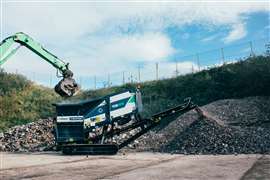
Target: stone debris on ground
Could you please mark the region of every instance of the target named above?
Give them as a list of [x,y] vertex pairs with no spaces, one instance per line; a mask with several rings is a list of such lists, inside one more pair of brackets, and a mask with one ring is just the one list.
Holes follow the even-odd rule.
[[26,152],[43,151],[51,149],[54,145],[54,138],[52,133],[53,125],[53,120],[51,119],[41,119],[41,120],[23,125],[17,126],[15,126],[4,132],[0,138],[0,151],[21,152]]
[[152,130],[138,139],[138,143],[134,144],[138,152],[139,151],[152,151],[172,153],[191,154],[227,154],[250,153],[270,153],[270,97],[249,97],[242,99],[234,99],[220,100],[204,106],[201,108],[204,114],[204,118],[199,118],[198,114],[194,111],[191,111],[181,116],[159,131]]
[[[184,114],[164,127],[158,127],[150,131],[136,140],[122,151],[148,151],[172,153],[191,154],[227,154],[250,153],[270,153],[270,97],[249,97],[241,99],[232,99],[220,100],[201,107],[204,115],[203,118],[194,110]],[[52,150],[55,144],[54,137],[52,132],[53,128],[53,119],[44,119],[31,123],[11,128],[0,136],[0,151],[23,152],[28,152]],[[120,143],[129,137],[137,133],[139,129],[135,129],[128,132],[112,138],[110,141]]]

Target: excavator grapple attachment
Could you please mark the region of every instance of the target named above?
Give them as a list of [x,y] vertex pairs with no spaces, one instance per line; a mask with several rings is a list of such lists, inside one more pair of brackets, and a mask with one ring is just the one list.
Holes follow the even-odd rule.
[[55,87],[55,92],[59,94],[60,96],[65,97],[70,97],[74,95],[79,91],[79,87],[78,85],[72,77],[66,77],[68,78],[63,78]]

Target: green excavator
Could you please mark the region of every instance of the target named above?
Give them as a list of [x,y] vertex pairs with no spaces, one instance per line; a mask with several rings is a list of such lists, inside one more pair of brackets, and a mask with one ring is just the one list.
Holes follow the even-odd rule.
[[3,40],[0,45],[0,67],[22,46],[24,46],[36,54],[56,68],[56,69],[60,71],[62,79],[61,80],[55,87],[55,92],[59,94],[60,96],[65,97],[70,97],[74,95],[79,91],[79,87],[78,85],[73,78],[73,73],[69,68],[69,63],[67,63],[63,61],[56,56],[54,55],[44,48],[37,42],[32,38],[26,34],[22,32],[19,32]]

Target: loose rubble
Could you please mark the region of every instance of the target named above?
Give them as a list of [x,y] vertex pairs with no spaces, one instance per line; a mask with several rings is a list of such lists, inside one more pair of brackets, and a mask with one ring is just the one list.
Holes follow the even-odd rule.
[[[191,111],[182,115],[165,127],[159,127],[150,131],[126,147],[123,151],[148,151],[172,153],[191,154],[227,154],[250,153],[270,153],[270,97],[248,97],[250,98],[220,100],[201,107],[204,117],[199,116],[197,112]],[[5,132],[0,134],[0,151],[23,152],[28,152],[53,150],[54,144],[54,137],[52,132],[53,128],[53,119],[44,119],[36,122],[14,127]],[[131,131],[114,137],[109,141],[120,143],[129,137],[137,133],[139,129],[135,129]]]
[[204,118],[200,118],[196,112],[192,111],[185,114],[169,124],[169,125],[158,132],[152,131],[142,136],[134,146],[136,146],[137,151],[155,151],[172,153],[195,154],[227,154],[250,153],[270,153],[270,97],[248,97],[250,98],[221,100],[214,102],[201,108],[204,113]]
[[10,128],[8,131],[4,132],[0,138],[0,151],[21,152],[28,152],[41,151],[50,150],[54,145],[54,138],[52,133],[53,125],[53,120],[51,119],[41,119],[41,120],[23,125]]

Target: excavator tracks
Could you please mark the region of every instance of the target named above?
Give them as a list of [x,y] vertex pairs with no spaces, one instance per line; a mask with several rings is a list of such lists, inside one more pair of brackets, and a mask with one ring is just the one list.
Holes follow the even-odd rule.
[[62,150],[63,154],[70,155],[114,155],[118,153],[119,148],[117,144],[69,144],[71,145],[66,145],[62,146]]

